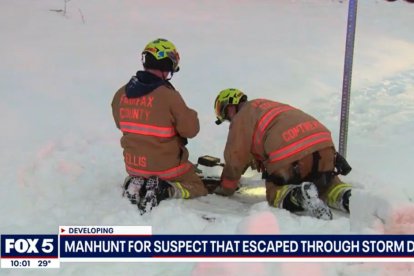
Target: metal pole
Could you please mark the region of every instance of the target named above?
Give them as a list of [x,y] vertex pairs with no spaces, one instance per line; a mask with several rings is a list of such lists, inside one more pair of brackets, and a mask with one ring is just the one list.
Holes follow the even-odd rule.
[[348,18],[347,27],[346,41],[345,56],[344,66],[343,81],[342,93],[341,110],[340,125],[339,144],[339,153],[344,157],[346,157],[347,147],[348,125],[349,116],[350,94],[352,75],[353,56],[356,24],[357,8],[358,0],[349,0]]

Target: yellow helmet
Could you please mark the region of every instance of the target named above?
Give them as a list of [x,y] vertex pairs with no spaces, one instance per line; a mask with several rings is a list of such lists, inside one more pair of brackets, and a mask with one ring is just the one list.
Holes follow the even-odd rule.
[[214,106],[215,112],[217,118],[216,122],[217,126],[226,120],[228,120],[227,115],[227,106],[232,105],[237,105],[243,102],[247,101],[247,96],[241,91],[237,89],[233,88],[229,88],[221,91],[216,98]]
[[179,72],[179,65],[180,57],[178,52],[174,44],[168,40],[161,38],[152,41],[147,44],[142,52],[143,60],[144,67],[149,68],[161,69],[161,70],[173,72]]

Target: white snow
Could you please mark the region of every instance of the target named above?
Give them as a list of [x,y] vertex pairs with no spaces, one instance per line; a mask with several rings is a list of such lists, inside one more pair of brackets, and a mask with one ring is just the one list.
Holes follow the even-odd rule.
[[[140,68],[140,51],[151,40],[162,36],[174,42],[181,55],[181,70],[171,81],[182,94],[188,105],[198,111],[202,127],[198,136],[189,143],[191,158],[195,163],[198,156],[206,154],[222,157],[228,126],[216,126],[214,122],[213,101],[220,90],[230,87],[241,88],[251,99],[262,97],[284,102],[303,109],[318,118],[332,130],[334,138],[338,142],[340,107],[348,1],[320,0],[263,1],[245,0],[211,1],[73,0],[67,2],[67,14],[50,10],[63,9],[64,0],[1,0],[0,5],[0,94],[0,117],[2,129],[0,137],[1,207],[0,234],[29,233],[56,234],[60,225],[152,225],[154,234],[305,234],[414,233],[414,190],[411,173],[414,150],[414,38],[412,29],[414,6],[403,1],[390,2],[378,0],[359,1],[352,87],[349,131],[348,159],[354,170],[343,179],[357,187],[351,199],[351,217],[335,214],[333,221],[322,221],[269,207],[265,201],[264,188],[257,173],[249,172],[243,180],[241,192],[232,199],[212,195],[192,200],[166,200],[149,215],[140,216],[136,208],[121,196],[120,186],[125,176],[119,139],[121,135],[113,123],[110,105],[114,93]],[[302,275],[411,275],[414,271],[412,264],[348,263],[299,264],[279,263],[62,263],[61,269],[48,271],[1,270],[1,274],[115,275]],[[209,216],[213,221],[202,220],[201,215]]]

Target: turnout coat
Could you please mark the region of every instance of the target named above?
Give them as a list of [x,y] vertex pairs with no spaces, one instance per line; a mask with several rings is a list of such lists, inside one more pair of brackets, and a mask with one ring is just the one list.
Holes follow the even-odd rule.
[[221,182],[221,186],[226,189],[235,190],[239,180],[253,158],[264,167],[269,174],[278,173],[285,168],[290,166],[293,162],[300,160],[316,151],[334,146],[332,140],[330,131],[322,124],[312,116],[296,108],[289,105],[265,99],[256,99],[245,103],[232,119],[224,152],[225,166],[222,173]]
[[115,124],[123,133],[121,141],[126,170],[130,175],[147,177],[155,175],[165,180],[172,180],[194,170],[193,166],[188,160],[188,151],[185,146],[188,138],[192,138],[198,134],[200,127],[197,112],[187,106],[180,94],[169,82],[161,79],[145,71],[140,71],[130,81],[116,92],[112,102],[112,111]]

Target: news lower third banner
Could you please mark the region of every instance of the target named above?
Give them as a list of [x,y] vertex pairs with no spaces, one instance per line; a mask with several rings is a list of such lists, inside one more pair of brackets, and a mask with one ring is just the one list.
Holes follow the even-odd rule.
[[414,262],[414,235],[153,235],[151,226],[60,226],[58,235],[6,234],[1,234],[1,268],[59,268],[61,262],[193,262]]

